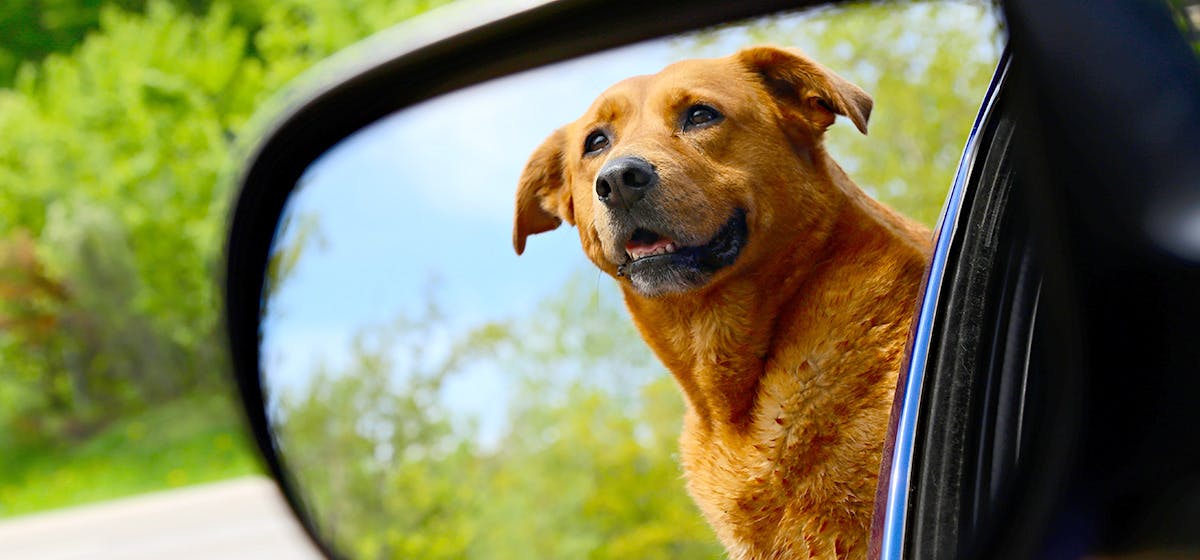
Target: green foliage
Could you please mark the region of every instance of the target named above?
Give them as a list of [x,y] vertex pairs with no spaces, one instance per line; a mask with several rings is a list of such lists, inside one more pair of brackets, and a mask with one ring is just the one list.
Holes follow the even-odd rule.
[[[224,360],[216,285],[227,203],[226,178],[237,163],[235,145],[253,111],[292,78],[332,52],[381,28],[430,7],[435,2],[364,0],[351,7],[336,1],[289,1],[241,5],[237,11],[220,2],[202,15],[193,15],[164,0],[148,2],[143,13],[122,11],[116,4],[98,10],[99,28],[73,52],[22,68],[12,89],[0,90],[0,128],[6,132],[0,158],[0,243],[14,251],[31,236],[35,246],[34,261],[0,266],[0,280],[13,289],[0,292],[0,367],[22,373],[1,381],[4,393],[41,394],[40,398],[4,404],[5,416],[41,417],[47,409],[75,424],[96,425],[130,407],[223,383]],[[30,292],[31,274],[60,288],[31,310],[25,298],[4,295]],[[44,423],[40,428],[52,435],[56,431]],[[54,5],[69,12],[67,2]]]
[[[10,0],[0,5],[0,62],[0,87],[10,86],[21,65],[42,61],[47,55],[68,52],[82,42],[89,34],[101,31],[104,14],[115,9],[132,15],[141,14],[165,3],[178,13],[193,16],[206,14],[220,1],[201,0]],[[232,4],[232,25],[253,34],[266,26],[280,32],[283,19],[302,25],[287,30],[302,33],[282,41],[286,45],[312,45],[320,52],[329,53],[370,32],[421,12],[440,2],[418,1],[382,2],[371,0],[352,2],[287,1],[243,0]],[[293,71],[305,65],[292,65]]]
[[[10,0],[0,5],[0,29],[5,30],[0,36],[0,86],[10,85],[19,65],[26,61],[38,61],[48,54],[54,52],[64,52],[79,43],[87,33],[98,26],[102,2],[95,0],[78,1],[46,0]],[[119,0],[108,4],[126,9],[137,9],[143,2],[138,1]]]
[[[937,219],[983,93],[998,61],[1001,41],[990,1],[911,2],[861,3],[823,9],[804,19],[768,19],[751,27],[750,35],[757,42],[797,47],[870,93],[876,102],[869,121],[869,136],[863,138],[853,126],[835,125],[826,132],[826,143],[832,155],[861,187],[874,197],[929,226]],[[720,32],[711,34],[699,47],[680,45],[689,54],[721,55]]]
[[[12,91],[0,92],[0,127],[11,132],[0,150],[0,223],[35,233],[39,256],[50,277],[63,284],[68,295],[54,312],[60,327],[52,343],[5,357],[38,363],[44,376],[67,374],[78,382],[55,387],[64,413],[86,415],[89,401],[103,400],[109,417],[128,403],[175,394],[211,380],[223,367],[218,339],[214,266],[219,249],[223,208],[216,178],[228,163],[230,121],[252,110],[258,62],[244,58],[245,33],[229,27],[228,10],[216,10],[203,20],[180,15],[166,3],[153,4],[145,17],[107,9],[100,32],[69,57],[51,56],[39,69],[25,68]],[[9,332],[9,343],[22,344],[24,332]],[[55,359],[59,351],[66,351],[66,361]]]
[[[321,367],[309,385],[282,392],[277,416],[283,454],[304,489],[314,517],[340,548],[356,558],[715,558],[721,550],[684,491],[675,447],[684,404],[672,380],[648,352],[611,291],[600,292],[581,274],[528,318],[519,322],[483,325],[431,355],[432,341],[448,332],[435,306],[414,319],[405,319],[355,338],[349,364],[337,370]],[[499,367],[518,387],[510,400],[507,425],[496,443],[479,439],[475,423],[444,407],[443,388],[454,376],[466,375],[484,363]]]
[[4,450],[4,460],[0,462],[0,518],[72,505],[105,500],[132,494],[259,473],[261,469],[253,453],[239,414],[228,399],[211,396],[172,402],[115,421],[84,443],[29,442],[8,431],[0,432],[0,449]]
[[14,435],[0,446],[6,458],[20,449],[93,439],[116,419],[186,395],[220,393],[227,380],[217,285],[230,184],[251,115],[295,76],[338,49],[441,2],[425,0],[389,1],[286,0],[236,3],[180,0],[84,2],[13,2],[0,9],[0,84],[9,83],[4,74],[24,60],[10,86],[0,91],[0,259],[0,431]]
[[[473,498],[473,487],[451,475],[472,479],[472,454],[465,439],[457,437],[449,415],[437,397],[445,380],[465,360],[489,347],[487,328],[455,345],[453,350],[441,355],[427,356],[426,347],[436,336],[440,315],[431,305],[420,318],[398,320],[393,326],[356,337],[352,344],[353,362],[337,373],[320,366],[307,390],[299,394],[282,387],[276,424],[286,462],[295,468],[296,478],[309,489],[308,500],[329,535],[357,558],[419,557],[430,558],[459,555],[466,540],[459,532],[467,519],[464,512],[449,506]],[[405,379],[403,387],[393,386],[393,374]],[[404,356],[403,364],[396,361],[394,355]]]
[[[633,398],[624,398],[584,380],[570,382],[561,400],[526,382],[514,407],[512,426],[494,459],[500,462],[489,487],[499,488],[486,494],[493,499],[481,515],[483,529],[471,557],[502,558],[525,555],[550,558],[688,558],[719,557],[720,547],[683,489],[682,472],[676,456],[678,434],[683,408],[679,391],[665,371],[654,380],[643,384]],[[608,370],[598,367],[587,375],[604,375]]]
[[[821,18],[827,26],[818,40],[820,61],[832,68],[847,69],[843,72],[876,97],[868,138],[862,138],[848,126],[829,131],[828,145],[859,184],[876,197],[905,214],[933,226],[950,185],[970,129],[999,56],[1000,43],[990,25],[989,5],[977,2],[954,5],[917,4],[885,17],[886,5],[859,6],[854,9],[833,11]],[[887,27],[876,24],[886,17],[894,18]],[[981,42],[980,31],[990,34]]]

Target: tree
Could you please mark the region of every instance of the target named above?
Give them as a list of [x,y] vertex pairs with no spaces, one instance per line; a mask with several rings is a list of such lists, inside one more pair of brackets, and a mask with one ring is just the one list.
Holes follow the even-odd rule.
[[[226,380],[217,286],[230,186],[255,110],[301,72],[329,54],[381,28],[441,2],[362,0],[350,4],[329,0],[242,3],[236,10],[224,3],[187,3],[187,10],[165,0],[151,0],[142,12],[124,11],[118,3],[99,9],[98,26],[75,50],[22,66],[11,89],[0,89],[0,128],[6,132],[0,153],[0,245],[27,250],[25,260],[0,264],[0,278],[44,278],[43,284],[58,286],[53,296],[39,295],[33,303],[22,298],[19,290],[0,294],[0,368],[23,373],[0,380],[0,395],[45,393],[46,397],[3,402],[4,415],[39,419],[43,434],[63,434],[40,419],[57,419],[83,428],[71,432],[83,435],[124,411],[190,391],[210,391]],[[97,11],[68,3],[42,14],[46,23],[57,14]]]
[[[37,72],[27,67],[13,90],[0,92],[0,126],[10,133],[0,151],[0,224],[32,233],[36,240],[36,259],[67,294],[48,311],[59,318],[54,344],[22,352],[10,346],[5,360],[26,361],[48,378],[62,374],[77,381],[57,388],[64,413],[99,422],[93,403],[105,405],[99,416],[110,416],[126,405],[150,398],[161,398],[212,380],[222,367],[212,269],[221,242],[217,179],[229,148],[224,116],[247,110],[256,62],[244,59],[245,34],[228,27],[228,11],[216,11],[204,20],[180,16],[167,4],[155,4],[147,17],[106,11],[102,34],[93,37],[69,58],[51,57]],[[23,332],[8,330],[3,343],[18,345]]]
[[[797,47],[870,93],[875,100],[867,137],[862,137],[853,127],[835,125],[826,132],[826,144],[832,155],[854,180],[870,194],[925,225],[934,225],[987,84],[996,66],[1002,42],[991,2],[965,1],[860,3],[818,10],[806,18],[770,18],[752,25],[749,32],[755,41]],[[698,43],[680,43],[680,50],[692,55],[723,55],[720,29],[702,36]]]
[[612,286],[599,287],[583,272],[544,301],[533,317],[511,324],[498,347],[506,373],[520,381],[511,404],[509,428],[492,459],[495,463],[476,542],[470,550],[473,557],[503,558],[521,554],[555,558],[718,558],[721,549],[683,487],[682,470],[677,457],[677,439],[683,415],[683,399],[672,378],[644,345]]
[[[442,364],[429,370],[416,365],[404,373],[399,383],[393,380],[395,364],[391,356],[396,350],[420,351],[423,330],[409,331],[413,324],[405,322],[376,336],[360,336],[354,341],[353,362],[337,373],[320,367],[308,390],[298,393],[283,391],[276,423],[282,453],[295,474],[324,532],[341,550],[352,552],[355,559],[405,557],[435,558],[460,556],[467,540],[461,533],[471,525],[461,514],[469,506],[476,490],[472,443],[456,432],[436,395],[447,373]],[[393,345],[405,339],[403,349]]]
[[[673,381],[643,345],[612,290],[595,291],[582,273],[525,320],[481,326],[455,340],[444,352],[429,353],[435,339],[448,333],[435,304],[419,315],[359,333],[352,345],[350,364],[335,371],[319,366],[309,386],[282,392],[276,420],[283,456],[301,484],[317,522],[339,547],[357,557],[486,558],[538,557],[561,558],[718,558],[721,550],[684,490],[675,448],[684,405]],[[474,422],[445,407],[440,392],[448,378],[466,374],[481,361],[500,368],[516,385],[504,434],[491,446],[479,441]]]
[[[10,86],[18,68],[22,63],[39,61],[50,53],[66,51],[78,44],[87,33],[98,26],[101,3],[94,1],[72,2],[41,2],[33,0],[12,0],[0,6],[0,28],[6,31],[0,37],[0,86]],[[120,0],[111,4],[126,9],[136,9],[141,2]]]

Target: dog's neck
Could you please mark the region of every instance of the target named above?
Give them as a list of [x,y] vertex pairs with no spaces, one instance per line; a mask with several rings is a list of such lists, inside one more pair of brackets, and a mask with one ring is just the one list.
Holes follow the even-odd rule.
[[[781,318],[804,322],[806,315],[794,312],[797,305],[812,309],[844,310],[844,302],[834,302],[847,288],[838,284],[839,267],[858,266],[873,259],[873,252],[895,254],[897,244],[908,245],[908,257],[901,283],[917,282],[926,255],[917,248],[921,245],[903,219],[865,195],[835,166],[831,174],[846,197],[825,223],[795,235],[789,250],[756,263],[753,274],[721,279],[720,283],[695,293],[646,298],[623,285],[626,303],[645,340],[676,378],[700,426],[710,429],[747,429],[764,367],[774,354],[777,333],[796,332],[797,325],[778,325]],[[829,321],[870,320],[857,313],[872,311],[855,309],[798,326],[802,329],[830,329]],[[845,252],[860,253],[848,259]]]

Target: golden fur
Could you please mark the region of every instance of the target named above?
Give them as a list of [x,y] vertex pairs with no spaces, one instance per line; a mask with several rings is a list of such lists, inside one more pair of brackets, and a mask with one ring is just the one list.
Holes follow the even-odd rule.
[[[513,243],[520,254],[529,235],[552,229],[564,221],[577,227],[586,256],[618,281],[640,334],[676,378],[688,404],[679,445],[689,491],[733,559],[853,558],[865,555],[883,441],[897,375],[930,248],[928,231],[866,196],[825,152],[821,136],[838,114],[847,116],[864,135],[873,102],[866,93],[795,50],[755,46],[725,58],[682,61],[650,76],[637,76],[616,84],[598,98],[584,116],[553,133],[532,155],[518,186]],[[606,162],[631,155],[651,163],[659,179],[650,204],[656,220],[671,224],[679,245],[701,245],[718,234],[733,211],[744,211],[746,235],[737,259],[693,284],[666,283],[662,290],[648,290],[626,275],[630,229],[623,209],[599,200],[595,177]],[[721,121],[690,128],[679,124],[698,103],[720,111]],[[601,153],[585,154],[584,141],[597,129],[606,132],[610,142]]]

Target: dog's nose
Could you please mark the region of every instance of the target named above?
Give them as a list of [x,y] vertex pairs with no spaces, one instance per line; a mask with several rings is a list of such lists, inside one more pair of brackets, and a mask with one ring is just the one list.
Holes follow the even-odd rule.
[[659,178],[653,166],[641,158],[635,157],[622,157],[607,162],[601,169],[597,177],[595,187],[598,198],[607,205],[630,206],[642,199],[647,192],[658,185]]

